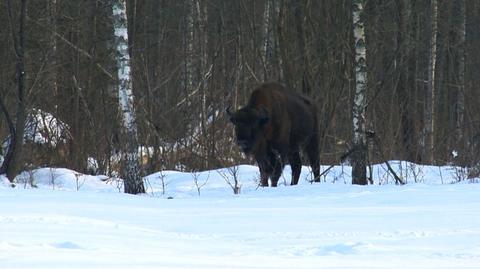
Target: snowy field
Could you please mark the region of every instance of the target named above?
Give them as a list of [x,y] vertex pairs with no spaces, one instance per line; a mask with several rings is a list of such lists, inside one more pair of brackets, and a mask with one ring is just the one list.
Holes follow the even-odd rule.
[[[350,167],[334,167],[320,184],[309,184],[309,169],[303,168],[300,185],[274,188],[257,188],[258,170],[252,166],[240,166],[237,174],[241,188],[240,195],[235,195],[225,179],[232,180],[232,171],[227,169],[194,174],[167,171],[146,177],[147,195],[135,196],[120,193],[122,186],[118,180],[79,174],[69,170],[45,168],[24,173],[18,177],[16,187],[12,188],[5,178],[0,178],[0,268],[194,268],[363,268],[480,268],[480,185],[477,180],[464,180],[465,171],[449,167],[427,167],[404,163],[392,162],[392,166],[409,182],[403,186],[397,186],[382,164],[374,167],[375,186],[351,186]],[[288,166],[281,183],[290,181]]]

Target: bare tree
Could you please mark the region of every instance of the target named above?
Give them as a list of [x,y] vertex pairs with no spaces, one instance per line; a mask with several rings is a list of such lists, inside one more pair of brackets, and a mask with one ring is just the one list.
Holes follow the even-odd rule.
[[367,147],[366,140],[366,124],[365,120],[366,112],[366,88],[367,80],[366,57],[366,49],[364,25],[362,16],[364,5],[364,0],[353,0],[353,28],[355,43],[355,72],[356,82],[353,109],[353,147],[354,151],[352,154],[352,183],[357,184],[364,185],[368,184],[366,174]]
[[412,32],[414,31],[412,25],[410,0],[395,1],[396,3],[398,18],[397,17],[398,29],[396,39],[398,52],[395,60],[398,65],[396,68],[398,71],[398,78],[397,89],[398,95],[394,98],[398,98],[400,114],[400,120],[402,131],[401,135],[402,139],[402,144],[403,150],[402,154],[404,159],[411,161],[415,161],[415,141],[414,136],[415,131],[413,126],[414,120],[412,97],[413,88],[415,88],[412,82],[414,76],[414,72],[410,72],[412,65],[410,61],[413,57],[411,51],[413,51],[412,46]]
[[288,56],[288,45],[286,29],[288,26],[286,21],[288,6],[287,8],[286,0],[282,0],[278,5],[278,9],[277,27],[278,45],[280,58],[282,79],[285,83],[289,89],[294,89],[294,82],[292,76],[293,72],[291,64],[291,60]]
[[51,87],[52,96],[56,97],[58,95],[58,91],[57,70],[56,72],[57,66],[57,36],[56,38],[57,30],[57,9],[58,11],[57,4],[58,6],[57,0],[49,0],[47,3],[49,21],[48,23],[51,31],[49,34],[49,43],[51,51],[50,50],[51,56],[50,54],[49,68],[50,70],[48,79],[47,79],[50,84],[49,87]]
[[18,35],[15,29],[11,0],[6,0],[7,6],[7,10],[11,31],[16,59],[17,92],[16,103],[15,124],[11,117],[3,100],[0,94],[0,105],[8,124],[10,132],[10,136],[8,148],[2,165],[0,168],[0,174],[6,173],[8,179],[13,182],[22,166],[22,152],[27,110],[26,79],[25,58],[24,54],[25,50],[25,22],[27,10],[27,0],[21,0],[18,33]]
[[423,142],[423,158],[425,162],[432,163],[433,161],[434,140],[435,120],[435,79],[437,51],[437,35],[438,31],[437,26],[437,19],[438,7],[437,0],[431,0],[431,10],[430,23],[431,27],[430,32],[430,48],[428,57],[427,83],[425,97],[424,119]]
[[128,33],[127,28],[128,22],[127,17],[125,0],[113,0],[113,22],[115,39],[116,55],[116,60],[118,71],[118,87],[119,103],[122,114],[122,118],[123,128],[125,132],[126,140],[126,151],[124,155],[124,165],[122,173],[122,177],[124,180],[124,192],[132,194],[145,193],[145,189],[143,180],[140,174],[140,169],[138,147],[137,128],[134,107],[134,96],[132,90],[130,59],[128,47]]
[[305,36],[305,29],[304,22],[305,18],[304,11],[300,0],[292,0],[291,3],[293,10],[295,19],[296,37],[298,49],[300,55],[301,61],[300,65],[302,70],[301,71],[302,78],[301,83],[301,88],[303,93],[307,95],[311,95],[311,89],[310,80],[308,72],[309,72],[309,67],[310,63],[309,62],[306,43]]
[[[293,90],[308,92],[314,99],[321,115],[321,156],[324,164],[335,164],[352,137],[352,106],[343,104],[352,102],[355,63],[352,59],[352,0],[328,1],[273,0],[210,1],[205,0],[165,1],[128,1],[131,80],[135,95],[137,143],[154,149],[145,166],[149,173],[164,169],[211,169],[251,161],[232,149],[232,133],[222,112],[227,103],[243,104],[254,85],[262,80],[279,80]],[[368,42],[368,100],[367,127],[374,127],[383,151],[384,159],[371,149],[371,162],[395,159],[442,164],[450,161],[453,150],[458,151],[457,164],[476,163],[480,112],[479,106],[480,62],[478,26],[480,22],[480,1],[471,0],[445,1],[425,1],[403,0],[394,1],[364,0],[365,37]],[[112,1],[87,0],[83,1],[61,1],[57,0],[29,1],[23,30],[26,37],[24,69],[29,75],[18,71],[19,23],[22,0],[0,0],[0,23],[8,27],[0,27],[0,82],[0,141],[15,134],[10,148],[3,148],[1,153],[6,160],[1,171],[5,172],[11,163],[16,141],[19,146],[22,117],[16,112],[26,108],[26,117],[32,107],[47,111],[67,124],[72,139],[53,153],[25,154],[19,165],[29,162],[33,165],[63,165],[81,172],[89,156],[96,159],[103,174],[112,169],[118,174],[122,166],[108,165],[125,144],[120,133],[118,90],[112,82],[118,80],[112,72],[115,68],[112,23]],[[437,4],[437,31],[432,31],[432,5]],[[435,57],[431,57],[432,34],[437,32]],[[25,85],[23,103],[19,103],[19,80]],[[426,100],[427,86],[433,82],[432,99]],[[426,145],[430,129],[434,138],[431,146]],[[434,111],[425,121],[428,103]],[[435,155],[424,159],[423,153],[434,150]],[[430,126],[426,133],[424,126]]]
[[206,177],[206,178],[201,179],[201,173],[198,171],[193,171],[192,174],[193,179],[197,192],[200,197],[201,193],[201,190],[208,182],[210,176],[210,172],[209,171]]
[[457,58],[458,70],[457,93],[455,103],[455,138],[457,150],[459,146],[461,151],[463,148],[461,143],[462,143],[464,135],[465,103],[465,52],[466,30],[466,19],[465,0],[459,0],[454,2],[456,18],[457,24],[455,28],[456,30],[456,36],[458,40],[458,60]]
[[273,7],[272,8],[273,4],[271,0],[266,0],[265,3],[263,16],[262,29],[262,42],[260,50],[261,52],[261,57],[263,68],[263,81],[267,81],[269,77],[269,70],[271,63],[272,50],[273,42],[273,35],[271,30],[272,26],[272,15],[271,15]]
[[238,177],[239,167],[237,166],[233,166],[228,168],[219,170],[217,171],[218,173],[232,189],[234,194],[238,195],[241,191],[241,185]]
[[194,64],[196,63],[195,58],[194,30],[195,26],[195,4],[196,0],[185,1],[186,9],[185,23],[184,38],[184,76],[184,81],[186,104],[189,105],[190,103],[189,97],[193,94],[195,82],[194,69],[195,68]]

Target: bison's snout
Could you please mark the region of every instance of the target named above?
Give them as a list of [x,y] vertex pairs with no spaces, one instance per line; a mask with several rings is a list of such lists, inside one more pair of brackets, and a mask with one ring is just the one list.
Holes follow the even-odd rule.
[[238,146],[243,150],[241,151],[248,152],[250,149],[250,143],[246,140],[237,140],[237,141]]

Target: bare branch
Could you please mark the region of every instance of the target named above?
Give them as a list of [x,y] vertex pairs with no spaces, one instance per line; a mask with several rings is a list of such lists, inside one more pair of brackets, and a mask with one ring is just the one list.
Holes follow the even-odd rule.
[[[91,60],[95,60],[93,56],[83,49],[77,46],[64,37],[58,33],[47,27],[46,27],[37,21],[27,16],[28,20],[33,22],[37,25],[44,29],[44,30],[49,31],[59,38],[60,40],[80,53],[84,56]],[[104,67],[98,63],[95,63],[95,66],[104,74],[114,81],[117,81],[117,78]]]

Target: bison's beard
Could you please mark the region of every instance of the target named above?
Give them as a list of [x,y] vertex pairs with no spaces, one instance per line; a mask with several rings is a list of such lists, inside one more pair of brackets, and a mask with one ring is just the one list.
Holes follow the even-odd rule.
[[253,145],[251,142],[251,141],[244,139],[246,140],[242,139],[241,140],[237,140],[237,144],[243,153],[244,152],[246,154],[250,153],[252,151]]
[[267,149],[266,147],[266,143],[263,137],[256,137],[256,139],[252,142],[245,143],[241,144],[238,145],[243,153],[247,155],[256,155],[265,153]]
[[239,145],[240,148],[242,152],[246,154],[250,154],[252,151],[252,147],[249,145]]

